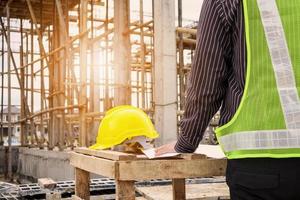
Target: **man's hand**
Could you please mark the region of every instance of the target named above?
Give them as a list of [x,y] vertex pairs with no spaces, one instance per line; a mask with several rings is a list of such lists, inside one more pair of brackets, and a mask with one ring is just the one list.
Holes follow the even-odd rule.
[[161,154],[172,153],[176,153],[176,152],[174,148],[177,141],[175,141],[170,143],[169,143],[161,146],[155,149],[155,155],[158,156],[163,155]]

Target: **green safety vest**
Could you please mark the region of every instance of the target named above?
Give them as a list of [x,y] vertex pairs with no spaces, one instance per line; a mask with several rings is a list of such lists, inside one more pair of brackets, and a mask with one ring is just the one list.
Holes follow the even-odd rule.
[[246,80],[244,92],[241,102],[237,111],[233,118],[226,124],[216,130],[218,140],[228,159],[268,157],[275,158],[283,158],[300,157],[300,102],[299,98],[300,90],[300,0],[243,0],[246,36],[247,56],[247,63]]

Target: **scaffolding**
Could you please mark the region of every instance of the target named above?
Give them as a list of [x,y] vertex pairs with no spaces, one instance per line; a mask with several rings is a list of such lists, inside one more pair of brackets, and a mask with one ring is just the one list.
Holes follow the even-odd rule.
[[[139,0],[139,12],[130,11],[130,0],[4,0],[0,1],[1,49],[1,111],[4,107],[3,99],[7,98],[7,106],[10,111],[13,91],[17,90],[20,96],[21,119],[13,123],[8,113],[9,138],[11,138],[11,128],[16,124],[20,124],[21,130],[21,146],[52,149],[57,148],[61,150],[78,146],[88,146],[94,143],[99,123],[107,110],[116,105],[131,104],[142,109],[152,118],[155,111],[154,85],[156,80],[154,76],[154,33],[153,0]],[[188,27],[182,27],[182,0],[178,0],[178,25],[176,29],[177,51],[177,99],[176,103],[178,120],[182,117],[185,101],[185,93],[187,80],[196,43],[196,23]],[[144,13],[145,1],[152,2],[152,12]],[[0,142],[3,142],[3,113],[1,112]],[[4,91],[8,94],[6,97]]]

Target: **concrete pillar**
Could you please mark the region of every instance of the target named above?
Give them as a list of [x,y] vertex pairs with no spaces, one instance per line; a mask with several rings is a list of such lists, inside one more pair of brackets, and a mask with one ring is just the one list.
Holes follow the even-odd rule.
[[155,117],[155,126],[161,137],[157,140],[157,144],[161,145],[177,139],[177,87],[176,46],[175,23],[175,0],[154,0],[154,36],[155,34],[154,43],[154,76],[155,74],[154,84]]
[[129,28],[130,16],[130,0],[114,0],[114,46],[113,44],[114,52],[114,64],[115,86],[115,91],[114,89],[115,95],[115,105],[131,104],[130,71],[130,60],[131,55],[130,40]]

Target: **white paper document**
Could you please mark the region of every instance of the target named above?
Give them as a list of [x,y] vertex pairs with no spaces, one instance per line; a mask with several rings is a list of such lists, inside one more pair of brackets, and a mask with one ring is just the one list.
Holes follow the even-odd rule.
[[203,154],[210,158],[214,158],[219,159],[224,158],[226,157],[221,148],[219,145],[204,145],[200,144],[197,149],[195,153],[198,154]]
[[173,157],[179,155],[179,153],[169,153],[163,154],[159,156],[156,156],[155,153],[155,148],[149,148],[151,149],[142,150],[145,155],[150,159],[156,158],[160,158]]
[[[226,157],[219,145],[202,145],[200,144],[197,149],[195,153],[197,154],[201,154],[205,155],[209,158],[221,159]],[[157,156],[155,154],[155,148],[148,148],[150,149],[142,150],[145,155],[150,159],[158,158],[162,158],[173,157],[179,155],[179,153],[168,153]]]

